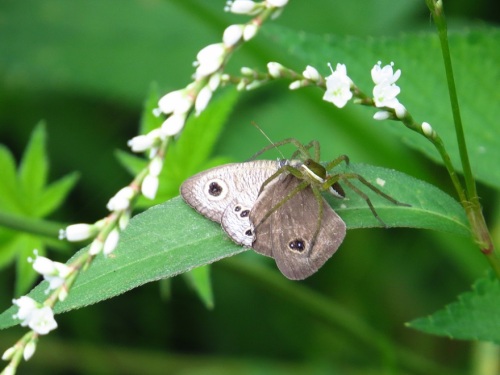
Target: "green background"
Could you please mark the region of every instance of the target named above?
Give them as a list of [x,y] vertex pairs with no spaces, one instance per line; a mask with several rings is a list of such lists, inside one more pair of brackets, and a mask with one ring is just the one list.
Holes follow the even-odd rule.
[[[51,219],[69,222],[91,222],[106,215],[105,204],[111,195],[131,180],[114,155],[116,149],[127,150],[126,141],[137,133],[143,102],[152,82],[156,82],[163,93],[183,87],[190,81],[196,52],[208,44],[218,42],[226,25],[246,21],[245,17],[223,13],[224,1],[61,1],[3,1],[0,5],[0,142],[20,156],[36,123],[43,118],[47,124],[49,157],[51,161],[50,179],[56,179],[74,170],[81,172],[81,179],[65,205]],[[327,327],[290,300],[252,279],[238,266],[238,262],[263,264],[277,274],[273,262],[249,252],[215,263],[211,270],[216,306],[209,311],[182,278],[174,278],[170,285],[152,283],[111,300],[57,317],[60,329],[41,339],[35,358],[21,367],[20,373],[175,373],[184,374],[287,373],[372,374],[398,372],[391,359],[391,352],[375,350],[347,334],[343,327]],[[428,336],[405,327],[404,323],[437,310],[467,289],[488,266],[470,241],[429,231],[365,229],[349,231],[340,251],[316,275],[296,286],[331,299],[400,346],[406,347],[422,357],[460,373],[469,367],[473,349],[469,343]],[[274,141],[293,136],[302,141],[321,140],[324,161],[346,152],[353,161],[394,168],[428,181],[453,194],[443,169],[416,151],[406,148],[399,138],[384,131],[389,126],[371,121],[371,111],[351,105],[340,111],[321,101],[320,91],[309,89],[290,94],[284,84],[276,84],[242,95],[216,147],[215,155],[242,162],[268,142],[249,124],[254,120]],[[424,1],[291,1],[275,24],[306,32],[376,39],[435,32]],[[273,45],[271,29],[238,51],[227,68],[231,72],[243,65],[263,70],[267,61],[286,61],[290,67],[302,71],[304,62],[286,59],[287,52]],[[453,1],[446,5],[451,29],[462,31],[475,26],[498,22],[495,1]],[[14,266],[0,272],[0,307],[8,308],[13,297]],[[485,205],[487,217],[495,215],[495,193],[487,187],[479,186]],[[12,345],[23,331],[18,328],[0,332],[0,351]],[[64,262],[72,253],[51,252],[50,256]],[[365,61],[367,74],[375,61]],[[338,62],[335,49],[330,62]],[[326,66],[315,66],[327,75]]]

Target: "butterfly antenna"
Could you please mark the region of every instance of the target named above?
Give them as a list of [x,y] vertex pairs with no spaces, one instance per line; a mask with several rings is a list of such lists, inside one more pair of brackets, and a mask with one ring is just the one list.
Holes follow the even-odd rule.
[[286,159],[283,154],[273,141],[268,136],[258,125],[258,124],[253,121],[251,123],[255,128],[261,132],[261,133],[269,142],[279,153],[281,155],[282,159]]

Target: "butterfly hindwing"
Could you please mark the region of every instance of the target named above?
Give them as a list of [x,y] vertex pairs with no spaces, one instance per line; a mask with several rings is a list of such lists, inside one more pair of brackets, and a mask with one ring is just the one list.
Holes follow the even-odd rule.
[[[268,185],[258,198],[250,214],[250,220],[256,227],[253,248],[257,252],[274,258],[280,271],[287,277],[291,279],[304,279],[317,271],[335,252],[342,242],[345,236],[346,228],[344,223],[323,198],[320,199],[323,209],[321,220],[319,222],[320,208],[319,203],[309,184],[282,204],[283,199],[291,194],[296,187],[304,181],[290,174],[279,177]],[[271,208],[281,204],[281,206],[266,219],[262,221]],[[319,224],[320,229],[315,239],[314,237]]]

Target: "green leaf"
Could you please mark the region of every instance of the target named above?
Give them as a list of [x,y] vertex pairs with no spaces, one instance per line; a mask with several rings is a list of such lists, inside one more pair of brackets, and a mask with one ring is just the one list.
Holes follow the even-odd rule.
[[[135,216],[130,222],[126,230],[122,233],[120,243],[112,256],[105,258],[101,255],[97,257],[90,268],[79,276],[67,300],[57,305],[56,312],[66,311],[94,303],[112,297],[149,282],[176,275],[200,266],[208,264],[228,256],[234,255],[246,250],[229,240],[218,224],[202,218],[178,197]],[[43,282],[28,295],[41,302],[45,297],[44,291],[47,287],[47,283]],[[11,317],[13,309],[0,315],[0,329],[17,323]],[[74,256],[78,256],[85,248]]]
[[196,268],[184,274],[185,277],[196,292],[207,308],[212,309],[214,306],[214,302],[213,293],[210,275],[210,266],[201,266],[203,267]]
[[152,111],[158,107],[158,102],[160,98],[160,91],[158,85],[154,83],[150,85],[149,92],[144,104],[140,122],[140,134],[146,134],[152,130],[161,126],[164,120],[165,119],[161,116],[156,117]]
[[16,273],[15,295],[20,296],[26,293],[39,275],[34,270],[31,263],[27,261],[29,257],[33,258],[35,249],[37,250],[39,255],[43,256],[46,254],[44,244],[39,238],[26,234],[22,234],[16,238],[16,245],[17,247],[16,252],[17,256]]
[[[353,172],[362,176],[377,188],[402,203],[408,204],[412,207],[404,207],[396,205],[373,192],[355,179],[350,180],[371,199],[381,220],[389,227],[407,227],[425,229],[431,229],[470,237],[470,231],[465,211],[458,202],[434,186],[397,171],[363,164],[351,164],[334,170],[335,173]],[[380,227],[381,223],[373,216],[365,200],[343,184],[346,191],[346,200],[336,200],[329,195],[325,196],[346,223],[348,228]]]
[[473,286],[472,291],[463,294],[459,296],[457,301],[427,317],[420,318],[408,323],[409,327],[425,332],[441,336],[447,336],[454,339],[460,339],[490,341],[500,344],[500,280],[491,273],[487,276],[477,280]]
[[[225,234],[219,224],[210,221],[197,213],[183,202],[179,196],[169,201],[154,207],[132,218],[129,225],[122,234],[120,242],[112,257],[105,259],[101,256],[97,257],[91,267],[79,276],[67,300],[57,306],[56,311],[61,312],[77,308],[112,297],[151,281],[173,276],[239,253],[247,249],[233,243]],[[361,173],[371,182],[377,177],[386,180],[383,191],[406,203],[410,203],[413,207],[400,207],[369,194],[380,217],[390,226],[408,226],[416,228],[430,228],[468,235],[467,222],[460,206],[449,197],[431,185],[395,171],[361,165],[349,165],[350,171]],[[336,205],[345,204],[346,208],[339,208],[338,212],[346,222],[349,229],[380,225],[363,200],[353,194],[349,194],[349,200],[337,201]],[[13,311],[9,310],[0,316],[0,329],[16,324],[11,317]],[[40,301],[44,298],[43,291],[47,288],[45,281],[29,295]]]
[[[402,75],[398,82],[402,92],[398,97],[417,121],[430,123],[444,141],[455,167],[461,171],[452,116],[449,104],[446,82],[439,43],[435,34],[406,35],[392,38],[362,38],[331,35],[321,36],[284,28],[271,23],[262,31],[273,43],[288,51],[296,61],[295,69],[302,71],[307,64],[315,66],[325,76],[329,74],[326,64],[330,61],[334,67],[338,63],[346,63],[348,75],[367,95],[371,95],[373,85],[369,71],[379,59],[385,64],[395,61],[395,69],[401,69]],[[500,170],[496,164],[500,157],[497,135],[500,131],[497,106],[492,104],[500,102],[500,72],[497,67],[500,60],[500,29],[482,27],[458,33],[450,33],[449,40],[469,155],[474,172],[480,181],[496,188],[500,188]],[[420,151],[442,165],[441,159],[430,142],[396,122],[375,122],[366,115],[367,121],[402,138],[408,145]]]
[[70,191],[75,185],[79,177],[79,172],[73,172],[52,183],[45,188],[42,193],[39,201],[36,207],[36,212],[33,214],[38,217],[43,217],[50,214],[62,204]]
[[21,212],[21,207],[18,201],[17,177],[15,161],[12,154],[4,145],[0,145],[0,168],[2,172],[2,177],[0,183],[0,209],[7,210],[19,213]]
[[42,190],[46,183],[48,171],[48,161],[46,156],[45,143],[46,134],[44,122],[40,122],[33,131],[28,145],[24,153],[19,169],[19,179],[22,197],[25,209],[25,213],[31,213],[37,203],[38,203]]

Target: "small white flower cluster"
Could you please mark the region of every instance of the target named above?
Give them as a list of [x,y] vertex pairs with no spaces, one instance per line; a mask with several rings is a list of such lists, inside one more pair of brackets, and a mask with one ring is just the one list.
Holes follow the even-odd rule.
[[[58,262],[53,261],[48,258],[38,255],[38,251],[34,250],[35,259],[28,258],[28,262],[32,264],[34,270],[38,273],[43,276],[46,281],[48,281],[49,285],[48,289],[46,291],[46,295],[52,290],[56,289],[63,285],[72,272],[74,270],[65,264]],[[63,288],[59,291],[58,298],[62,302],[67,296],[67,291]]]
[[35,332],[41,335],[44,335],[57,328],[57,323],[54,318],[54,314],[51,308],[38,303],[30,297],[23,296],[18,299],[14,299],[13,302],[19,309],[17,314],[13,315],[13,318],[21,320],[21,326],[27,326]]
[[231,0],[226,2],[225,11],[230,12],[235,14],[256,15],[263,11],[264,9],[269,8],[276,8],[279,10],[285,6],[288,2],[288,0],[267,0],[259,3],[254,1],[248,0]]
[[[26,296],[23,296],[18,299],[13,299],[13,304],[18,307],[18,312],[12,317],[21,321],[20,325],[24,327],[28,326],[32,331],[38,335],[44,335],[57,328],[57,323],[54,318],[54,314],[51,307],[42,305],[31,298]],[[37,340],[37,336],[29,336],[28,341],[21,344],[19,342],[5,351],[2,356],[2,360],[8,361],[12,359],[19,350],[23,349],[23,356],[26,361],[32,357],[36,349]],[[15,366],[8,365],[3,373],[8,373],[8,370],[15,374]]]
[[[317,69],[309,65],[306,68],[302,73],[303,78],[292,82],[288,87],[293,90],[313,84],[316,85],[320,85],[325,84],[326,88],[323,98],[324,101],[330,102],[339,108],[343,108],[346,104],[353,96],[351,89],[354,82],[348,77],[346,66],[343,64],[337,64],[335,71],[329,63],[328,65],[331,71],[331,74],[325,78],[320,75]],[[280,64],[275,62],[267,64],[269,74],[274,78],[278,78],[287,74],[288,70]]]
[[338,63],[334,72],[331,64],[328,64],[332,72],[333,73],[326,78],[326,90],[322,100],[324,100],[332,103],[339,108],[343,108],[346,104],[353,96],[351,89],[353,82],[347,75],[347,70],[345,65]]
[[[373,89],[373,99],[376,107],[381,108],[386,107],[394,110],[397,118],[402,119],[406,114],[406,108],[401,104],[397,98],[397,96],[400,92],[400,88],[395,84],[401,75],[401,71],[399,68],[395,73],[393,70],[394,62],[381,68],[381,63],[380,61],[371,69],[371,76],[375,85]],[[374,118],[378,120],[383,120],[388,118],[392,115],[389,111],[382,110],[375,113]]]

